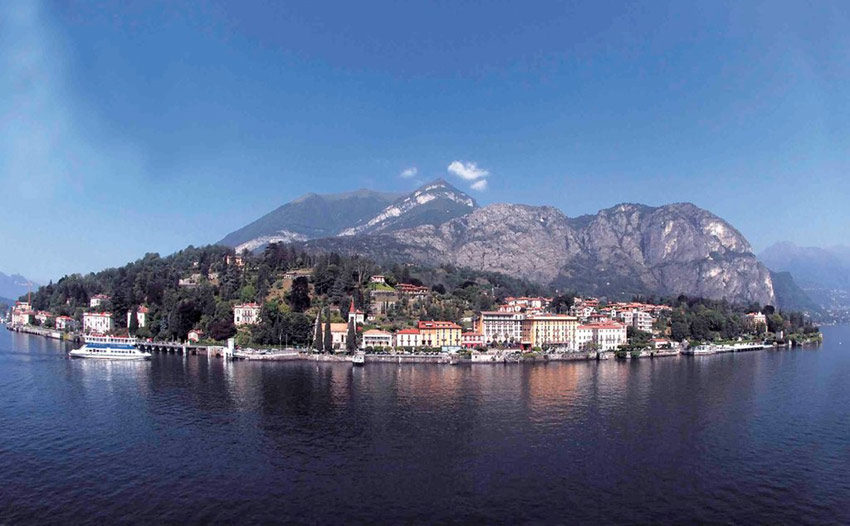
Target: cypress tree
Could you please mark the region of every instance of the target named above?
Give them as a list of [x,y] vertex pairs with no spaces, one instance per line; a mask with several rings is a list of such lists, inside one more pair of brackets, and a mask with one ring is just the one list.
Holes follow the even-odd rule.
[[323,350],[326,352],[332,352],[332,339],[331,326],[330,317],[331,319],[330,309],[328,308],[326,312],[326,316],[324,337],[324,341]]
[[346,343],[346,347],[349,352],[355,352],[357,349],[356,332],[356,328],[353,319],[350,319],[348,325],[348,329]]
[[130,336],[135,336],[138,330],[139,326],[138,320],[137,313],[135,308],[131,308],[130,313],[130,318],[128,326],[128,331]]
[[323,346],[322,329],[322,316],[324,309],[324,305],[322,305],[318,311],[317,314],[313,332],[312,344],[312,348],[317,351],[322,350]]

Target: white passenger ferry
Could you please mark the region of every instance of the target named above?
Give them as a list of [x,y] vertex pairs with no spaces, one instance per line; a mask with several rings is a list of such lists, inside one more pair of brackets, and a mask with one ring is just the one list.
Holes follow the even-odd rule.
[[136,348],[136,338],[129,338],[106,336],[84,336],[85,343],[81,348],[70,351],[68,356],[82,358],[90,358],[113,359],[129,360],[150,359],[152,354],[141,351]]

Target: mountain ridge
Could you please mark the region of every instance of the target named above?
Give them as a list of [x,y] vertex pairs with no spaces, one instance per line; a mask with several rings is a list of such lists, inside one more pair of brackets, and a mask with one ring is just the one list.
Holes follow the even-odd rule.
[[767,247],[759,254],[759,258],[773,271],[779,273],[789,273],[805,295],[832,319],[838,321],[850,319],[850,247],[839,245],[827,247],[799,246],[792,242],[782,241]]
[[12,299],[21,297],[25,294],[32,288],[34,289],[38,287],[37,283],[19,274],[14,274],[8,275],[0,271],[0,297]]
[[[776,304],[777,300],[770,271],[756,258],[748,241],[736,228],[721,218],[688,202],[651,206],[639,203],[620,203],[591,214],[570,218],[556,207],[505,203],[494,203],[482,207],[473,199],[440,178],[429,183],[387,205],[380,211],[332,234],[290,240],[309,249],[355,252],[380,261],[408,262],[433,265],[448,264],[526,277],[540,283],[596,295],[619,296],[634,294],[685,294],[710,298]],[[440,203],[432,210],[427,206],[434,202]]]

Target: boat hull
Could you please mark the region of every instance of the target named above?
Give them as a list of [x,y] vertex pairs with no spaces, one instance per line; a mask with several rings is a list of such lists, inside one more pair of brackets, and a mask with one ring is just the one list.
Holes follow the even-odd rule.
[[75,358],[117,360],[147,360],[151,359],[151,355],[149,353],[129,354],[123,355],[107,353],[91,353],[91,352],[75,350],[68,353],[70,357]]
[[69,356],[73,358],[105,359],[116,360],[143,360],[151,358],[151,353],[140,351],[136,346],[136,339],[119,337],[94,335],[84,337],[85,343],[82,347],[73,350],[69,352]]

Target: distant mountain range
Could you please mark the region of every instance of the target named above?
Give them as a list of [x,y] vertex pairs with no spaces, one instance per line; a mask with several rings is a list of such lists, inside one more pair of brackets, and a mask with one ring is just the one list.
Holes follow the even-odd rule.
[[247,249],[252,251],[274,242],[290,242],[338,235],[341,231],[364,223],[373,218],[398,198],[399,194],[385,193],[366,190],[359,190],[354,192],[321,195],[310,193],[283,205],[242,228],[227,235],[218,244],[234,247],[239,251]]
[[30,283],[32,283],[33,290],[38,289],[38,284],[29,280],[23,276],[17,274],[9,275],[0,272],[0,297],[11,299],[13,304],[15,299],[27,293],[30,289]]
[[843,246],[821,247],[802,247],[790,242],[779,242],[763,250],[759,257],[773,271],[790,273],[808,297],[821,308],[837,319],[850,319],[850,247]]
[[223,238],[219,243],[240,249],[256,250],[274,241],[296,242],[311,250],[359,253],[380,261],[396,261],[435,265],[444,263],[524,277],[559,289],[619,298],[637,294],[676,295],[681,294],[792,307],[806,302],[790,276],[780,276],[781,291],[776,290],[773,274],[755,257],[748,242],[734,227],[712,213],[685,202],[657,207],[635,204],[621,204],[590,215],[570,219],[554,207],[499,203],[481,207],[472,198],[440,178],[404,196],[367,190],[331,195],[309,194],[283,206]]

